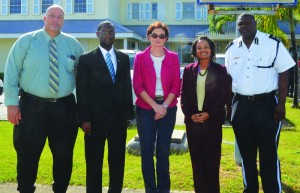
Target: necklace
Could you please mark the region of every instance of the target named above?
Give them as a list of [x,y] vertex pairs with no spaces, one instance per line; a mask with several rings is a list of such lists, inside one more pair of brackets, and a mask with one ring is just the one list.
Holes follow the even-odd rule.
[[201,76],[205,76],[207,74],[208,70],[208,69],[207,67],[202,75],[201,71],[199,67],[199,75]]

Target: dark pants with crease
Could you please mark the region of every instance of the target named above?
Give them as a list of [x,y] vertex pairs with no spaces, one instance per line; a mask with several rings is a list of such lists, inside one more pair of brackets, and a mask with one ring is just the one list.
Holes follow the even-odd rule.
[[22,94],[20,101],[20,108],[22,119],[19,124],[14,126],[14,146],[17,153],[17,171],[18,191],[22,193],[32,193],[36,190],[34,185],[37,175],[39,159],[44,147],[46,141],[48,138],[49,145],[53,158],[53,191],[56,193],[65,193],[68,187],[69,181],[71,176],[72,170],[73,150],[78,131],[78,117],[76,107],[75,98],[73,94],[56,102],[48,102],[29,94]]
[[89,135],[85,134],[85,147],[86,169],[86,183],[87,193],[102,193],[102,172],[105,144],[106,139],[108,143],[108,154],[109,176],[109,188],[108,193],[120,193],[122,192],[124,173],[126,144],[127,130],[127,123],[126,119],[122,120],[116,116],[113,122],[107,123],[104,121],[96,123],[92,122],[91,134]]
[[[236,111],[233,118],[232,123],[234,131],[241,155],[244,185],[244,193],[259,193],[258,175],[260,174],[264,193],[278,193],[282,192],[280,174],[280,165],[277,152],[279,138],[281,126],[281,123],[275,122],[274,115],[274,110],[277,104],[277,98],[273,96],[253,100],[252,101],[244,98],[240,99],[236,96],[233,104],[234,108],[236,105]],[[259,165],[260,171],[258,174],[257,166],[257,154],[259,151]]]
[[220,191],[219,173],[221,156],[222,130],[222,125],[213,125],[209,126],[205,124],[199,123],[193,123],[191,119],[189,122],[186,122],[186,129],[189,149],[190,153],[193,172],[194,185],[194,189],[196,193],[219,193]]

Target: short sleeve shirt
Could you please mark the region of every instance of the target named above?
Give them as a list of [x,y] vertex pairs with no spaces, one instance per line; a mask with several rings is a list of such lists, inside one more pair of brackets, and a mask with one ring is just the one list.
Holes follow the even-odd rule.
[[[233,93],[238,93],[244,95],[252,95],[266,93],[270,92],[278,88],[278,74],[283,72],[287,70],[295,65],[294,61],[286,49],[280,41],[279,45],[277,57],[276,56],[276,52],[278,41],[269,37],[271,35],[257,31],[256,36],[249,49],[247,47],[244,43],[241,36],[234,40],[232,45],[227,49],[225,57],[225,65],[229,74],[231,75],[232,79],[232,89]],[[275,65],[272,67],[273,60]],[[276,60],[274,62],[275,56]]]

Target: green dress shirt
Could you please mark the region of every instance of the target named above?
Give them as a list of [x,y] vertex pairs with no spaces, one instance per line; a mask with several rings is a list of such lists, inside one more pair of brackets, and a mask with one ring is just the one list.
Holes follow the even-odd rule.
[[44,98],[60,98],[69,95],[74,91],[75,85],[75,71],[79,57],[83,52],[83,47],[75,38],[65,33],[61,33],[55,37],[56,47],[58,55],[59,77],[59,91],[55,94],[51,94],[49,90],[49,41],[52,39],[44,29],[41,29],[36,31],[30,32],[23,35],[15,42],[9,53],[4,73],[5,73],[4,83],[5,103],[6,106],[14,106],[19,104],[18,91],[18,87],[22,88],[26,92]]

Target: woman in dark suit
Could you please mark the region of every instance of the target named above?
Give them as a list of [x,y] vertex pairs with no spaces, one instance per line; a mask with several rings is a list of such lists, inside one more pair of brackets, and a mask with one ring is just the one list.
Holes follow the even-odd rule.
[[215,45],[208,37],[204,36],[205,37],[198,37],[193,43],[191,52],[196,61],[195,63],[190,64],[184,68],[181,90],[181,105],[185,118],[184,123],[185,121],[188,142],[192,165],[194,182],[194,188],[196,193],[220,193],[219,178],[219,172],[221,153],[222,131],[222,125],[224,118],[223,110],[224,106],[227,101],[228,90],[227,87],[227,75],[226,68],[223,66],[214,62],[215,56]]

